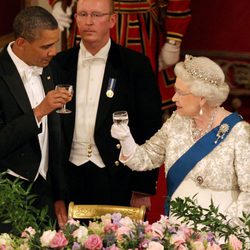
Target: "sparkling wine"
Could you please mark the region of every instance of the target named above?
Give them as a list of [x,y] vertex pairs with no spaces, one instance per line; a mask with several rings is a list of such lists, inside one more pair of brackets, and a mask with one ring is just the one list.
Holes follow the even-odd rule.
[[113,113],[113,122],[118,125],[127,124],[128,124],[128,113],[125,111],[117,111]]
[[[66,89],[72,97],[73,93],[73,86],[69,84],[59,84],[55,86],[56,91],[57,90],[64,89]],[[62,108],[55,111],[58,113],[63,114],[68,114],[72,112],[71,110],[67,109],[66,108],[66,104],[64,104]]]
[[113,118],[113,122],[117,124],[118,125],[124,124],[128,124],[128,117],[120,116],[121,117],[118,116]]

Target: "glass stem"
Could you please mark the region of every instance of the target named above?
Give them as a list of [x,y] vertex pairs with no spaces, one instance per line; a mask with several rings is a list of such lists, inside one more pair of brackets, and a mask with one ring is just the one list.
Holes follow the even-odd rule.
[[66,104],[64,104],[62,110],[63,108],[64,113],[66,110]]

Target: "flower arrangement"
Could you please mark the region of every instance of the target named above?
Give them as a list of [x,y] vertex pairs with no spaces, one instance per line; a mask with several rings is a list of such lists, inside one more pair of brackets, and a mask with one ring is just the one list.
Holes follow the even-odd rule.
[[[243,214],[243,218],[239,218],[243,224],[243,227],[231,226],[224,215],[219,213],[218,209],[211,203],[209,209],[202,208],[196,204],[195,197],[182,199],[178,198],[171,202],[171,213],[180,220],[181,224],[175,224],[171,223],[168,217],[161,215],[160,220],[151,224],[146,221],[135,222],[128,217],[123,217],[118,213],[103,215],[101,219],[90,222],[88,226],[72,219],[69,220],[63,229],[57,230],[55,225],[46,219],[46,210],[39,211],[32,207],[32,202],[35,198],[29,195],[28,191],[23,190],[19,180],[12,182],[2,178],[0,173],[0,222],[11,223],[13,229],[11,233],[4,233],[0,234],[0,250],[38,250],[42,249],[51,250],[55,249],[60,250],[221,250],[250,250],[250,215]],[[11,203],[15,204],[12,208]]]
[[90,222],[89,226],[81,225],[79,221],[69,220],[64,229],[59,231],[53,230],[46,230],[40,235],[31,227],[25,229],[22,233],[20,237],[13,236],[5,233],[0,235],[0,250],[12,250],[17,249],[21,250],[38,249],[55,249],[88,250],[126,250],[130,249],[145,250],[163,250],[165,249],[172,250],[176,249],[181,250],[189,249],[198,250],[217,250],[221,249],[236,250],[242,249],[242,242],[234,235],[230,235],[227,241],[223,244],[219,244],[214,235],[210,232],[200,232],[184,225],[177,226],[170,223],[167,217],[162,215],[159,221],[152,224],[145,222],[135,222],[127,217],[123,217],[118,213],[103,215],[101,220]]

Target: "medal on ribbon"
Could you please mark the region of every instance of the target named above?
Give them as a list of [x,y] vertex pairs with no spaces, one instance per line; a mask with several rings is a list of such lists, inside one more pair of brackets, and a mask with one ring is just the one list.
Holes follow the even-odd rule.
[[114,96],[114,92],[116,81],[116,79],[114,78],[110,78],[108,83],[107,92],[106,90],[106,95],[108,98],[112,98]]

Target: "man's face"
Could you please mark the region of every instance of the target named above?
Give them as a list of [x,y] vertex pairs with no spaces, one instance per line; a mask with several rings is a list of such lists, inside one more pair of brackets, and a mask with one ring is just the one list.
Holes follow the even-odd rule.
[[59,38],[59,29],[56,29],[52,30],[40,30],[39,33],[39,38],[32,41],[31,42],[24,39],[23,44],[23,61],[27,64],[31,66],[46,67],[54,56],[55,56],[57,52],[56,47],[56,43],[58,42]]
[[77,6],[77,12],[75,16],[80,34],[85,46],[90,47],[100,48],[107,43],[110,36],[110,29],[115,25],[116,19],[116,15],[111,13],[111,7],[110,0],[79,0]]

